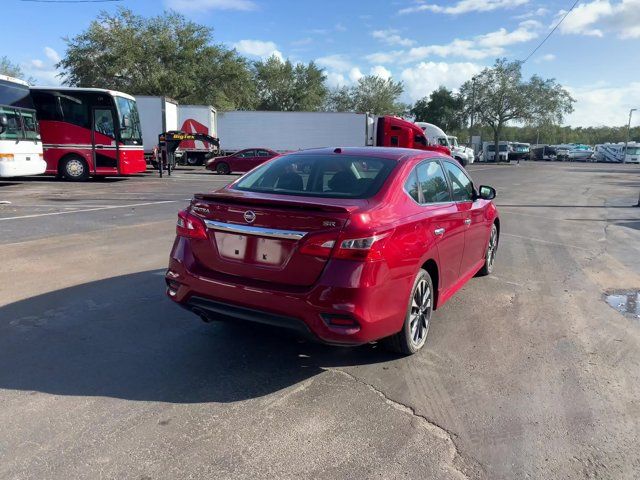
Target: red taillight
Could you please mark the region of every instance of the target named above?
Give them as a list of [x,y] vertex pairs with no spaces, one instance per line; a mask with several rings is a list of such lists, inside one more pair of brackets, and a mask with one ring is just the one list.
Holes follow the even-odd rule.
[[200,218],[193,215],[186,210],[183,210],[178,213],[178,218],[176,226],[176,234],[183,237],[197,239],[207,239],[207,234],[205,223]]
[[[383,258],[383,248],[386,240],[391,234],[390,230],[386,232],[365,237],[335,240],[337,234],[328,234],[312,236],[300,247],[300,253],[328,259],[333,254],[333,258],[361,261],[375,261]],[[337,241],[340,244],[335,248]]]
[[383,259],[383,249],[387,239],[392,235],[390,231],[366,237],[341,240],[339,247],[334,254],[335,258],[360,261],[374,261]]
[[335,244],[336,233],[332,234],[326,234],[316,235],[309,238],[301,245],[299,252],[303,254],[324,258],[329,258]]

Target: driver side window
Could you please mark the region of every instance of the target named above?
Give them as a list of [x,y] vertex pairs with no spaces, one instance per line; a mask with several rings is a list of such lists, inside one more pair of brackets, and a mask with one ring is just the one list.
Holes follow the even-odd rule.
[[445,161],[444,164],[447,175],[451,183],[453,196],[453,200],[457,202],[473,201],[474,197],[474,189],[471,181],[461,169],[452,163]]

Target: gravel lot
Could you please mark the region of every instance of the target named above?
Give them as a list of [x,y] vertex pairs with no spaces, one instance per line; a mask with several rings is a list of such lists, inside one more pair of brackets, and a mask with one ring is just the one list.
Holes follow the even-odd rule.
[[165,299],[163,276],[174,235],[175,215],[195,192],[220,187],[234,177],[220,177],[195,169],[179,169],[172,177],[160,179],[154,174],[76,184],[40,177],[0,181],[0,216],[0,479],[351,478],[537,478],[639,478],[640,469],[640,317],[620,314],[603,300],[606,292],[640,288],[640,208],[634,208],[640,189],[640,166],[527,162],[519,166],[473,165],[469,169],[477,183],[496,187],[503,229],[494,276],[472,279],[445,307],[437,311],[424,352],[409,358],[393,357],[374,344],[350,349],[311,344],[282,332],[249,325],[205,324]]

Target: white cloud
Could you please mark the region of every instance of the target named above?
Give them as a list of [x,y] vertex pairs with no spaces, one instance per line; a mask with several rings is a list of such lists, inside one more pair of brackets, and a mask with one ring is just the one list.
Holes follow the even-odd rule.
[[538,63],[553,61],[557,58],[556,57],[554,54],[546,54],[536,58],[535,62]]
[[56,86],[61,84],[61,79],[57,77],[59,73],[54,65],[60,61],[60,57],[56,51],[50,47],[46,47],[42,50],[47,58],[47,62],[40,59],[33,59],[26,63],[21,65],[26,78],[30,78],[34,79],[37,85],[43,85]]
[[546,16],[549,12],[548,8],[540,7],[535,10],[527,12],[523,14],[513,17],[516,19],[521,19],[519,20],[527,19],[535,17],[542,17]]
[[435,62],[422,62],[414,66],[401,71],[400,77],[405,86],[407,99],[412,102],[430,94],[434,90],[442,85],[450,89],[458,89],[463,83],[482,70],[482,66],[474,63],[466,62],[457,63]]
[[251,0],[165,0],[165,5],[170,8],[180,11],[195,11],[199,12],[211,10],[228,10],[249,11],[257,9],[256,3]]
[[522,5],[527,4],[530,0],[460,0],[453,5],[449,6],[444,6],[432,4],[422,4],[412,7],[404,8],[399,11],[400,14],[407,14],[426,11],[455,15],[473,12],[486,12],[498,9],[511,8]]
[[326,83],[330,88],[334,88],[344,86],[349,83],[343,74],[331,71],[327,71],[329,72],[325,72],[326,76]]
[[403,38],[399,35],[397,30],[393,29],[389,29],[387,30],[376,30],[371,33],[373,37],[387,44],[392,45],[396,45],[406,47],[410,47],[416,43],[414,40]]
[[349,74],[349,80],[354,83],[364,76],[364,75],[359,68],[355,67],[350,69]]
[[240,53],[251,56],[258,57],[265,59],[275,55],[275,56],[281,60],[283,59],[282,53],[277,49],[277,45],[271,41],[252,40],[246,39],[245,40],[241,40],[233,44],[233,47]]
[[455,39],[448,44],[440,45],[430,45],[411,48],[403,61],[408,62],[421,60],[433,55],[445,58],[455,56],[476,60],[503,55],[505,51],[505,47],[510,45],[529,41],[538,37],[538,29],[542,26],[538,21],[528,20],[520,23],[517,29],[510,32],[503,28],[496,31],[474,37],[472,40]]
[[[574,105],[575,111],[565,119],[565,124],[575,126],[618,126],[625,125],[628,120],[629,110],[640,105],[640,82],[632,82],[625,86],[616,87],[606,86],[593,86],[573,88],[565,87],[577,101]],[[636,112],[632,125],[640,125],[640,116]]]
[[370,74],[373,75],[380,77],[386,80],[392,77],[391,71],[390,71],[383,66],[381,65],[376,65],[370,69]]
[[367,55],[364,57],[371,63],[377,64],[380,63],[392,63],[397,61],[404,52],[400,50],[395,51],[383,52],[378,52]]
[[341,32],[347,31],[347,28],[341,23],[337,23],[334,27],[335,30]]
[[344,72],[351,69],[353,66],[351,62],[347,58],[345,55],[337,54],[317,58],[315,63],[323,67],[340,72]]
[[[623,0],[619,2],[613,2],[609,0],[594,0],[590,2],[578,5],[566,18],[559,28],[560,32],[564,34],[577,34],[600,37],[604,36],[605,32],[611,32],[623,39],[631,39],[640,38],[640,0]],[[566,14],[566,10],[560,10],[556,16],[557,21]]]
[[61,59],[58,53],[52,48],[47,46],[44,50],[45,54],[50,61],[54,63],[59,63]]

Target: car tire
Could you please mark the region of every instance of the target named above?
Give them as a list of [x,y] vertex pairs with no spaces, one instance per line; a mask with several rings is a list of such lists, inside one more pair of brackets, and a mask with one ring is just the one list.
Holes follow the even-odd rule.
[[82,157],[75,155],[65,158],[61,167],[61,172],[66,180],[73,181],[86,181],[89,177],[90,173],[88,164]]
[[202,164],[201,159],[199,156],[186,155],[185,163],[190,166],[198,166]]
[[434,303],[434,292],[432,279],[426,270],[420,269],[416,277],[412,288],[404,321],[401,331],[385,340],[387,348],[394,352],[405,355],[412,355],[422,349],[426,341],[433,311]]
[[228,164],[224,162],[221,162],[216,165],[216,172],[221,175],[228,175],[230,172],[230,168]]
[[497,227],[495,223],[492,226],[485,256],[485,262],[481,269],[479,270],[477,276],[483,276],[490,275],[493,271],[495,256],[497,252],[499,241],[499,235]]

